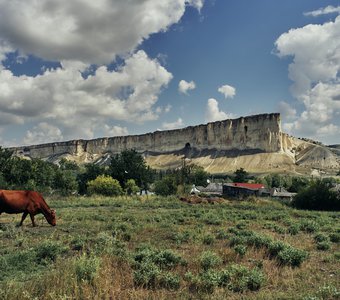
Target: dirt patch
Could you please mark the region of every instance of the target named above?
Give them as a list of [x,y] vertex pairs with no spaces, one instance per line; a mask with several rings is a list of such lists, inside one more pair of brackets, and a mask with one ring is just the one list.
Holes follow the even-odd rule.
[[224,201],[226,200],[220,197],[202,197],[195,195],[189,195],[191,196],[184,197],[180,197],[180,201],[185,202],[191,204],[205,204],[210,203],[208,204],[213,204],[217,203],[217,204],[226,202]]

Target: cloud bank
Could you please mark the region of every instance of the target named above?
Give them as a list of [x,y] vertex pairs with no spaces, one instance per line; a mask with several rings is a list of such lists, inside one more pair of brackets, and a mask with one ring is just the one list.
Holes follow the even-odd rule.
[[[69,1],[65,0],[55,1],[16,0],[10,1],[0,0],[0,60],[2,64],[8,54],[15,52],[19,58],[31,55],[47,61],[60,62],[62,67],[50,70],[46,69],[38,76],[17,76],[0,64],[0,126],[19,124],[23,126],[29,122],[36,122],[32,129],[28,130],[23,143],[37,143],[63,139],[94,137],[94,132],[109,133],[127,133],[117,129],[104,127],[111,121],[143,122],[157,119],[161,113],[169,111],[169,107],[162,108],[156,106],[159,95],[172,78],[172,74],[165,69],[157,59],[150,59],[144,51],[136,51],[137,47],[152,34],[168,30],[170,26],[180,21],[188,5],[200,10],[205,0],[173,0],[115,1],[114,6],[111,1],[103,0],[93,1],[85,0]],[[123,62],[112,71],[106,66],[119,57]],[[91,69],[95,70],[86,78],[82,77],[82,72]],[[51,128],[45,125],[51,123]]]
[[[290,30],[279,37],[275,43],[278,57],[292,56],[293,60],[289,67],[289,77],[293,82],[291,89],[292,95],[304,106],[304,110],[297,117],[295,121],[285,124],[285,128],[289,129],[291,133],[300,136],[306,136],[318,139],[319,138],[326,140],[332,137],[340,137],[340,81],[339,77],[340,65],[340,15],[333,20],[320,25],[316,24],[310,24],[300,28]],[[312,15],[318,15],[327,10],[327,8],[314,13]]]

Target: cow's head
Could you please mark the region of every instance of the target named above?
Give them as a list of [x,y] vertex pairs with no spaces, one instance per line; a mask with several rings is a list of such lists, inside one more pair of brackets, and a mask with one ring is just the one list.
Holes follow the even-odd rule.
[[46,218],[49,224],[53,226],[56,226],[56,217],[55,210],[50,210],[50,212]]

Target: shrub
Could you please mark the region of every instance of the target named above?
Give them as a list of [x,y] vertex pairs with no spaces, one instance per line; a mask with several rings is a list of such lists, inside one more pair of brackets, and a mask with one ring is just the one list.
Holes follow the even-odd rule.
[[220,286],[226,287],[230,290],[237,292],[242,292],[248,289],[253,291],[257,290],[264,284],[265,280],[265,276],[261,271],[256,268],[250,271],[247,267],[240,265],[231,265],[230,267],[222,271],[220,275]]
[[247,248],[245,245],[238,245],[234,247],[235,252],[242,257],[246,254]]
[[107,196],[116,196],[124,194],[122,188],[117,180],[112,178],[113,177],[103,175],[99,175],[95,180],[92,180],[87,183],[88,188],[87,189],[89,194],[97,194]]
[[335,232],[337,233],[331,233],[329,237],[330,237],[331,242],[336,243],[340,243],[340,232]]
[[203,244],[208,245],[212,245],[214,242],[214,236],[210,234],[208,234],[204,236],[203,239]]
[[134,281],[135,285],[140,286],[147,288],[155,288],[157,284],[158,279],[161,273],[161,272],[160,268],[153,263],[149,261],[145,261],[138,265],[138,269],[134,272]]
[[277,254],[277,258],[279,262],[283,265],[289,265],[293,267],[299,267],[304,260],[307,259],[308,255],[305,251],[288,246],[287,246]]
[[211,268],[218,266],[222,261],[220,257],[216,254],[210,251],[205,251],[207,252],[203,252],[200,258],[200,264],[203,269],[205,271]]
[[140,188],[137,185],[134,179],[128,179],[126,183],[125,184],[125,191],[127,195],[133,195],[139,192]]
[[292,201],[292,205],[297,208],[303,209],[320,210],[327,210],[340,211],[340,199],[335,192],[331,190],[330,185],[326,182],[321,180],[317,180],[312,182],[310,186],[297,194]]
[[181,232],[172,234],[172,235],[171,239],[177,243],[178,244],[187,243],[190,239],[190,232],[188,231],[183,231],[185,232]]
[[175,195],[177,191],[177,185],[174,177],[172,176],[167,176],[162,179],[154,183],[154,191],[157,195],[166,196],[171,195]]
[[319,225],[314,221],[309,220],[305,220],[301,222],[300,227],[302,231],[309,233],[313,233],[317,231],[319,229]]
[[83,255],[77,259],[75,263],[75,267],[76,277],[78,281],[86,281],[92,284],[97,274],[100,267],[100,259],[97,257],[89,257],[85,255]]
[[58,256],[66,252],[67,251],[67,247],[66,247],[59,242],[55,242],[50,240],[48,240],[35,247],[36,257],[37,263],[41,263],[45,264],[50,262],[54,262]]
[[298,233],[300,230],[300,225],[298,224],[293,224],[289,226],[288,229],[288,233],[292,235],[294,235],[298,234]]
[[314,238],[315,242],[319,243],[321,242],[325,242],[325,241],[329,242],[329,237],[324,234],[320,233],[319,233],[315,235]]
[[317,249],[319,250],[326,251],[330,249],[331,245],[329,241],[327,240],[325,241],[317,242]]
[[208,270],[208,271],[201,273],[199,279],[199,289],[207,293],[212,293],[217,286],[218,288],[218,286],[220,282],[220,272],[215,271],[211,270]]
[[269,244],[268,249],[269,255],[272,257],[276,257],[280,251],[284,250],[287,246],[286,244],[280,241],[273,241]]
[[178,290],[180,287],[180,279],[179,275],[171,273],[172,272],[168,272],[166,273],[165,273],[160,276],[159,283],[160,287],[162,287],[169,290]]

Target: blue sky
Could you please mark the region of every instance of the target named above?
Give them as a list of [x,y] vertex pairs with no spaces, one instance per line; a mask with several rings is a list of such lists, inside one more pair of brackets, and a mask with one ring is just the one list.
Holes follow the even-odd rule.
[[301,137],[308,137],[330,144],[340,143],[340,1],[294,0],[279,1],[267,0],[198,0],[94,1],[37,1],[0,0],[0,144],[4,146],[33,144],[82,138],[88,139],[106,136],[137,134],[158,130],[178,128],[212,121],[261,113],[282,112],[282,131]]

